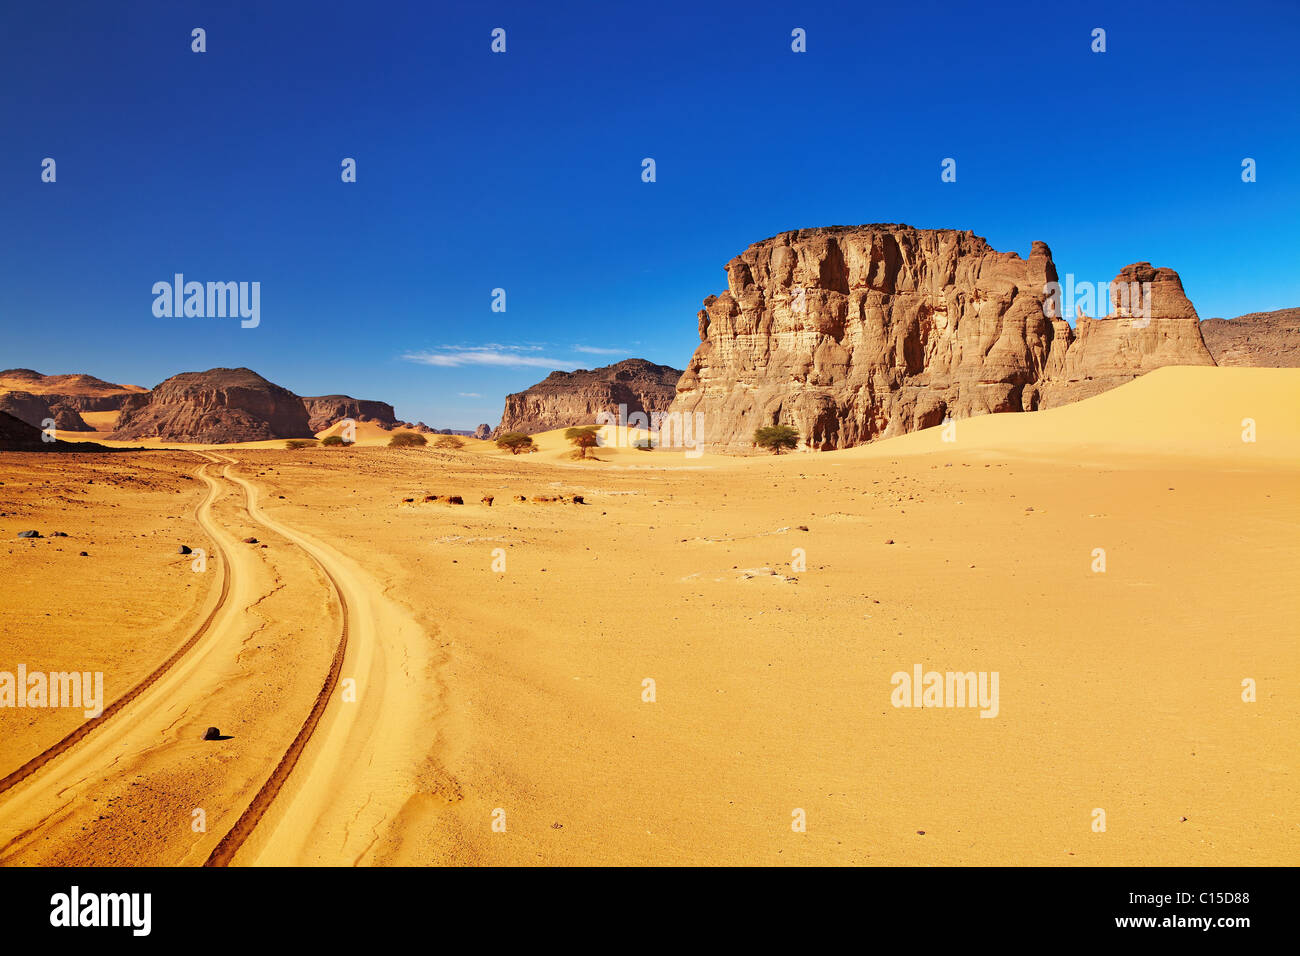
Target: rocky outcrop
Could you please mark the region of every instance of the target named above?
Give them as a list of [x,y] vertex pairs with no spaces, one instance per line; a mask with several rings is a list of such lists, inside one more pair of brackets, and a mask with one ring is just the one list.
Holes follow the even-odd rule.
[[344,419],[351,419],[358,422],[375,422],[386,428],[394,427],[397,423],[393,406],[385,402],[357,399],[344,395],[302,397],[309,417],[309,426],[313,432],[319,432]]
[[1117,280],[1151,282],[1151,317],[1123,312],[1107,319],[1080,319],[1077,333],[1060,316],[1060,301],[1049,290],[1058,277],[1047,243],[1034,242],[1028,259],[993,249],[970,231],[916,229],[899,223],[798,230],[758,242],[727,264],[728,289],[706,299],[697,319],[701,343],[681,378],[671,412],[699,413],[696,438],[721,449],[750,448],[755,428],[776,423],[792,425],[815,449],[846,447],[939,424],[946,418],[1051,407],[1121,383],[1163,364],[1214,364],[1200,339],[1196,315],[1174,271],[1139,263],[1125,268]]
[[0,450],[38,450],[42,444],[41,431],[37,428],[7,413],[0,411]]
[[571,372],[555,371],[541,382],[522,392],[508,395],[500,424],[493,435],[509,432],[535,433],[559,428],[594,424],[598,413],[608,411],[617,416],[621,406],[626,406],[627,413],[666,411],[676,395],[675,387],[682,371],[639,359],[629,359],[601,368]]
[[176,442],[219,443],[314,436],[303,399],[246,368],[230,369],[218,368],[203,372],[183,373],[167,379],[148,393],[129,397],[123,407],[111,439],[122,440],[154,437]]
[[76,407],[56,396],[35,395],[24,391],[0,391],[0,410],[37,428],[44,428],[47,420],[53,420],[56,428],[69,431],[94,431],[83,419]]
[[0,394],[20,392],[40,397],[50,403],[74,412],[101,412],[118,410],[129,396],[143,393],[147,390],[137,386],[113,384],[86,374],[45,375],[30,369],[19,368],[0,371]]
[[1205,344],[1217,364],[1224,366],[1271,367],[1300,367],[1300,308],[1290,308],[1270,312],[1246,314],[1233,319],[1213,318],[1201,321],[1200,328]]
[[474,432],[472,437],[481,440],[486,440],[490,438],[492,434],[492,430],[491,425],[484,423],[478,425]]
[[[106,453],[114,450],[94,442],[71,442],[63,440],[48,442],[44,440],[41,430],[4,412],[0,412],[0,451],[38,453]],[[60,536],[57,532],[52,536]]]
[[[376,423],[387,429],[400,426],[391,404],[336,395],[301,398],[247,369],[220,369],[174,376],[151,391],[133,385],[116,385],[85,374],[45,375],[30,369],[0,370],[0,410],[38,428],[50,417],[60,430],[77,431],[113,428],[114,439],[158,437],[174,441],[219,442],[244,441],[284,437],[307,437],[345,418]],[[97,425],[87,424],[82,412],[95,419]]]
[[1026,410],[1052,407],[1078,401],[1126,383],[1144,373],[1167,365],[1215,365],[1213,358],[1202,340],[1197,312],[1185,294],[1178,274],[1173,269],[1152,267],[1150,263],[1142,262],[1126,266],[1110,284],[1110,315],[1105,318],[1078,317],[1073,330],[1061,320],[1055,327],[1054,354],[1050,357],[1043,381],[1026,390]]

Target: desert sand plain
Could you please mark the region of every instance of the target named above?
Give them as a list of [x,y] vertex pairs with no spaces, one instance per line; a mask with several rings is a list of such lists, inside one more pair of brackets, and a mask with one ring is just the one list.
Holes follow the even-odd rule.
[[[561,432],[539,436],[540,453],[516,457],[470,439],[460,451],[382,448],[388,434],[363,430],[355,447],[286,451],[281,443],[82,454],[0,454],[0,668],[103,670],[108,702],[134,694],[70,747],[56,745],[82,723],[79,710],[0,709],[0,849],[0,864],[988,864],[1127,865],[1286,864],[1300,857],[1297,772],[1300,591],[1300,370],[1166,367],[1098,397],[1050,411],[957,420],[952,442],[938,428],[844,451],[756,458],[599,448],[594,461],[572,461]],[[892,707],[891,674],[924,669],[999,672],[999,711]],[[205,571],[175,551],[181,543],[207,551]],[[1256,681],[1257,701],[1242,701],[1242,680]],[[461,495],[464,505],[424,501],[428,495]],[[1255,420],[1256,442],[1241,440],[1245,418]],[[791,829],[794,810],[806,813],[806,833]],[[586,503],[533,501],[568,494]],[[200,740],[209,725],[226,739]]]

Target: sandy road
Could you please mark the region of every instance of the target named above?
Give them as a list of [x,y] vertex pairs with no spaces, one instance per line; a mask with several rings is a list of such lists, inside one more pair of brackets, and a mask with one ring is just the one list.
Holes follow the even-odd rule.
[[91,810],[86,797],[113,767],[140,764],[151,752],[175,742],[172,731],[213,688],[212,675],[221,674],[223,662],[234,657],[245,632],[240,612],[258,599],[248,568],[256,559],[236,547],[236,539],[216,521],[212,508],[224,489],[208,472],[204,463],[194,473],[209,485],[209,491],[194,513],[197,521],[216,545],[222,577],[216,602],[195,633],[146,679],[114,701],[98,719],[91,720],[5,778],[0,817],[0,864],[31,846],[41,830],[53,826],[70,826]]
[[[221,558],[219,563],[220,577],[215,603],[194,633],[168,658],[138,684],[107,706],[99,717],[89,719],[56,743],[30,759],[0,780],[0,795],[12,788],[101,726],[153,684],[198,643],[210,629],[218,614],[227,603],[230,589],[229,552],[214,535]],[[195,517],[199,524],[210,533],[212,504],[220,493],[220,485],[206,473],[207,465],[201,465],[194,473],[208,485],[208,492],[195,510]]]
[[332,674],[340,686],[334,688],[328,680],[316,710],[286,755],[287,767],[256,796],[250,806],[260,822],[222,852],[219,862],[254,865],[356,865],[371,862],[383,847],[385,832],[420,788],[418,777],[432,738],[431,715],[437,694],[432,651],[423,628],[351,559],[317,538],[284,525],[261,510],[257,485],[233,472],[236,462],[230,458],[223,474],[245,489],[250,517],[308,552],[337,588],[347,616],[347,649]]
[[[212,809],[211,832],[196,838],[184,827],[159,837],[147,857],[157,863],[356,864],[372,858],[383,845],[383,834],[418,788],[418,772],[428,748],[431,697],[436,697],[431,656],[424,630],[352,561],[314,537],[296,532],[261,512],[256,484],[233,473],[239,462],[227,455],[201,453],[210,462],[223,464],[222,477],[243,489],[247,518],[301,548],[319,567],[343,610],[343,632],[310,711],[289,739],[250,758],[254,763],[210,784],[203,803]],[[129,775],[160,770],[192,743],[179,731],[210,711],[225,690],[253,625],[247,612],[266,594],[266,570],[212,512],[225,487],[202,465],[195,472],[209,487],[194,515],[221,555],[222,578],[215,603],[199,628],[146,679],[113,702],[99,719],[92,720],[0,781],[0,863],[41,862],[48,848],[64,844],[105,805],[100,801]],[[190,805],[178,795],[161,817],[188,817]]]

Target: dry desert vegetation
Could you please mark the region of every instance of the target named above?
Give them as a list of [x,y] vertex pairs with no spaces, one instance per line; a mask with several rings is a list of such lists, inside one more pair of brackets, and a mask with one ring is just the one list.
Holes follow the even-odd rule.
[[[385,432],[361,430],[354,447],[286,450],[281,443],[130,448],[80,454],[0,453],[0,660],[37,672],[103,672],[105,715],[88,721],[74,708],[0,708],[0,864],[1172,864],[1287,864],[1300,854],[1296,769],[1300,529],[1300,370],[1169,367],[1087,400],[1048,411],[978,417],[843,451],[750,458],[604,447],[575,462],[561,432],[538,435],[539,453],[515,456],[470,438],[461,449],[387,449]],[[893,674],[923,670],[997,673],[997,710],[896,706]]]

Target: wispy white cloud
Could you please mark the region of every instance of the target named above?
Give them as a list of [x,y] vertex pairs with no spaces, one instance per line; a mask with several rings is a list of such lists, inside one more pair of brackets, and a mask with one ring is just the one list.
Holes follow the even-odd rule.
[[569,370],[579,367],[580,363],[536,354],[541,346],[511,346],[490,344],[470,347],[449,346],[434,350],[405,353],[402,358],[407,361],[437,367],[449,368],[471,366],[520,367],[532,367],[556,370]]
[[479,393],[467,392],[460,392],[457,394],[461,397],[474,398],[482,398],[482,395]]
[[624,348],[610,348],[596,347],[581,345],[573,345],[572,351],[585,354],[604,355],[624,355],[628,354],[628,350]]

